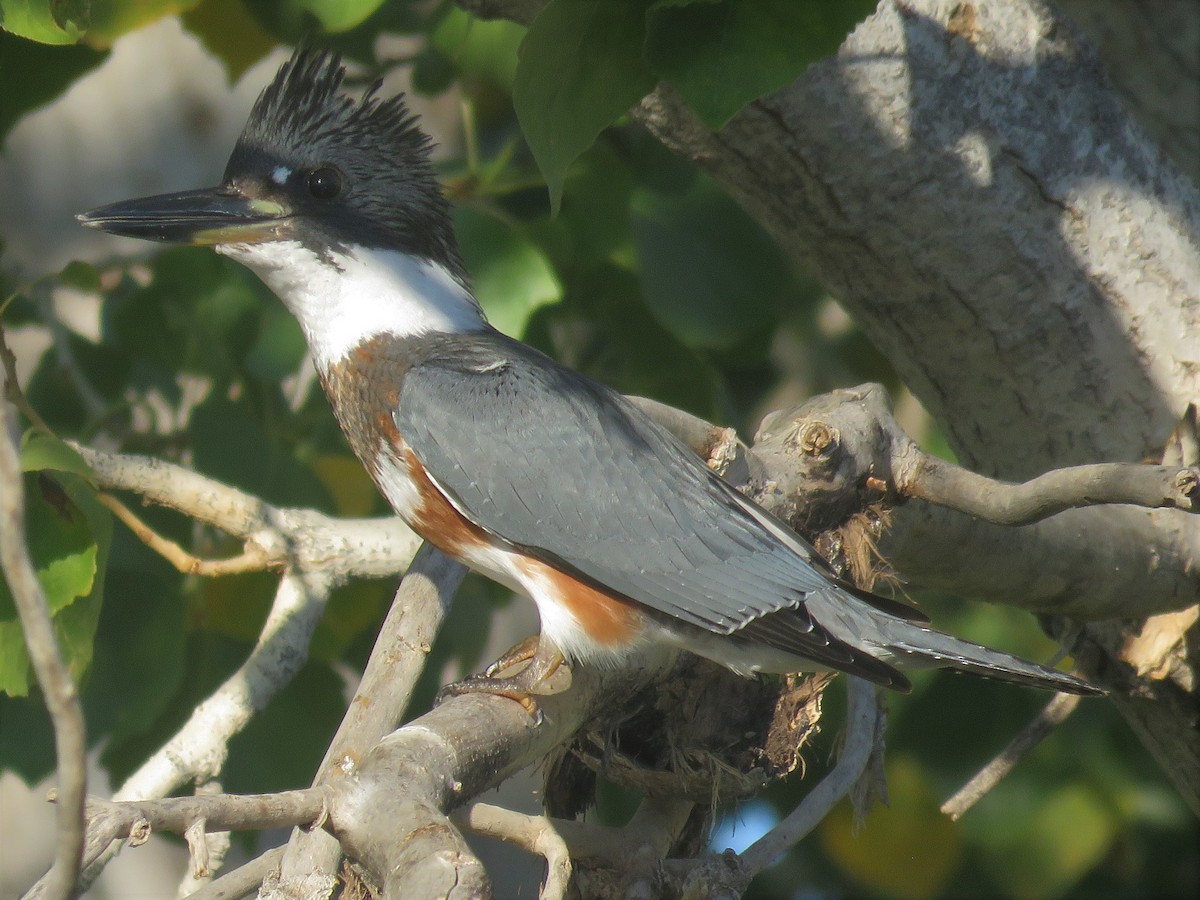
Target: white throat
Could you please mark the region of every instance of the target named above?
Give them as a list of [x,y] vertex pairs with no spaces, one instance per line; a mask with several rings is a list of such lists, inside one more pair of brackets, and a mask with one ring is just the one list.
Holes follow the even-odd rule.
[[331,251],[326,259],[297,241],[275,241],[251,244],[223,244],[215,249],[252,269],[283,302],[299,321],[318,369],[323,372],[369,338],[387,333],[402,337],[436,332],[457,333],[481,330],[487,326],[482,313],[469,291],[440,265],[396,251],[354,247],[345,252]]

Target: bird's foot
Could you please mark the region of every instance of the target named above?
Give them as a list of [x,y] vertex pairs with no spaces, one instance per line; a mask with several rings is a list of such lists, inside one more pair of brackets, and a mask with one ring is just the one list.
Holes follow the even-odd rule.
[[[533,695],[538,687],[557,671],[564,661],[562,654],[549,638],[534,636],[513,647],[487,668],[485,675],[473,675],[461,681],[447,685],[440,690],[435,701],[435,706],[452,696],[460,696],[471,693],[488,693],[508,698],[520,704],[532,718],[535,725],[540,725],[543,718],[541,710]],[[496,674],[523,662],[527,665],[512,676],[500,677]]]
[[528,637],[512,647],[493,662],[485,670],[485,675],[489,678],[494,678],[499,674],[521,663],[528,663],[535,657],[541,643],[541,636],[536,634]]

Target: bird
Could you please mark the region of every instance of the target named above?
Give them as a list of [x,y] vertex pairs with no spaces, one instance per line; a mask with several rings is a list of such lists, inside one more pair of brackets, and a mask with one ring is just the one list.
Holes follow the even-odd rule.
[[346,70],[337,54],[301,44],[258,97],[217,187],[118,202],[78,215],[81,224],[119,236],[208,247],[252,269],[298,320],[322,385],[349,444],[391,507],[423,538],[467,566],[535,601],[541,633],[504,661],[526,663],[515,675],[501,676],[495,667],[455,687],[501,694],[526,704],[562,662],[615,668],[656,647],[684,648],[743,675],[837,670],[901,692],[912,689],[905,668],[946,668],[1047,690],[1096,695],[1103,690],[1072,675],[943,633],[913,606],[867,592],[842,579],[798,533],[728,484],[677,438],[620,394],[491,327],[475,295],[456,240],[450,208],[430,156],[433,145],[401,93],[384,99],[378,81],[356,99],[342,90]]

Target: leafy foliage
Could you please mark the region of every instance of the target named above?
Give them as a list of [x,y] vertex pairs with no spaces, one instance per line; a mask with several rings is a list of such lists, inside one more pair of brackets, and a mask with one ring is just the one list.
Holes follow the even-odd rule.
[[[625,392],[648,395],[744,430],[780,401],[871,378],[899,388],[882,358],[855,330],[832,327],[828,297],[792,265],[756,223],[712,184],[626,119],[628,109],[660,81],[667,81],[711,128],[831,51],[874,3],[852,0],[551,0],[530,27],[478,21],[451,4],[266,0],[132,3],[0,0],[0,134],[97,66],[118,34],[166,11],[185,10],[182,20],[235,78],[279,40],[310,39],[339,47],[370,76],[407,67],[417,94],[457,94],[466,113],[463,141],[449,140],[443,171],[478,294],[495,324]],[[848,810],[829,818],[818,836],[756,882],[755,897],[791,897],[801,883],[835,894],[1058,897],[1089,888],[1096,895],[1168,895],[1187,880],[1187,815],[1133,739],[1114,740],[1115,718],[1098,704],[1085,706],[1062,733],[961,825],[945,822],[935,804],[1024,724],[1038,701],[1007,688],[931,675],[893,705],[890,809],[877,810],[857,833]],[[169,248],[142,262],[73,267],[46,289],[70,288],[102,304],[98,341],[62,329],[23,387],[29,401],[56,434],[177,460],[274,503],[351,516],[380,514],[384,506],[342,438],[324,399],[305,379],[304,344],[295,322],[249,272],[207,251]],[[175,571],[99,508],[83,462],[62,442],[34,428],[25,443],[28,534],[65,650],[81,686],[91,740],[117,783],[158,747],[249,652],[275,587],[271,574],[204,580]],[[306,783],[343,708],[339,672],[361,666],[392,592],[390,583],[359,583],[334,595],[303,674],[233,746],[226,787],[260,791]],[[0,765],[31,781],[47,773],[54,754],[4,584],[0,582],[0,685],[10,696],[0,696]],[[476,580],[462,590],[419,693],[427,703],[444,664],[476,669],[498,590]],[[981,612],[948,627],[1031,655],[1044,651],[1035,628],[1004,612]],[[151,507],[137,512],[152,528],[202,558],[237,552],[226,538],[166,510]],[[38,324],[42,288],[30,288],[4,312],[4,326]],[[795,779],[767,797],[780,809],[791,808],[808,786]],[[415,35],[415,50],[380,52],[380,36]],[[820,777],[824,760],[813,758],[809,779]]]

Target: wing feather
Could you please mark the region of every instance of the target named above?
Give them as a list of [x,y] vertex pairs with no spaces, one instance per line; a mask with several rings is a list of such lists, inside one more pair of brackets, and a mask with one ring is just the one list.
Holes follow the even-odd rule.
[[614,392],[495,332],[437,336],[425,341],[405,376],[395,417],[397,427],[433,480],[463,514],[481,527],[527,553],[610,592],[632,599],[653,611],[709,631],[761,643],[891,684],[897,676],[884,664],[830,636],[805,610],[805,598],[816,591],[835,601],[841,590],[821,568],[823,563],[801,539],[725,483],[670,434]]

